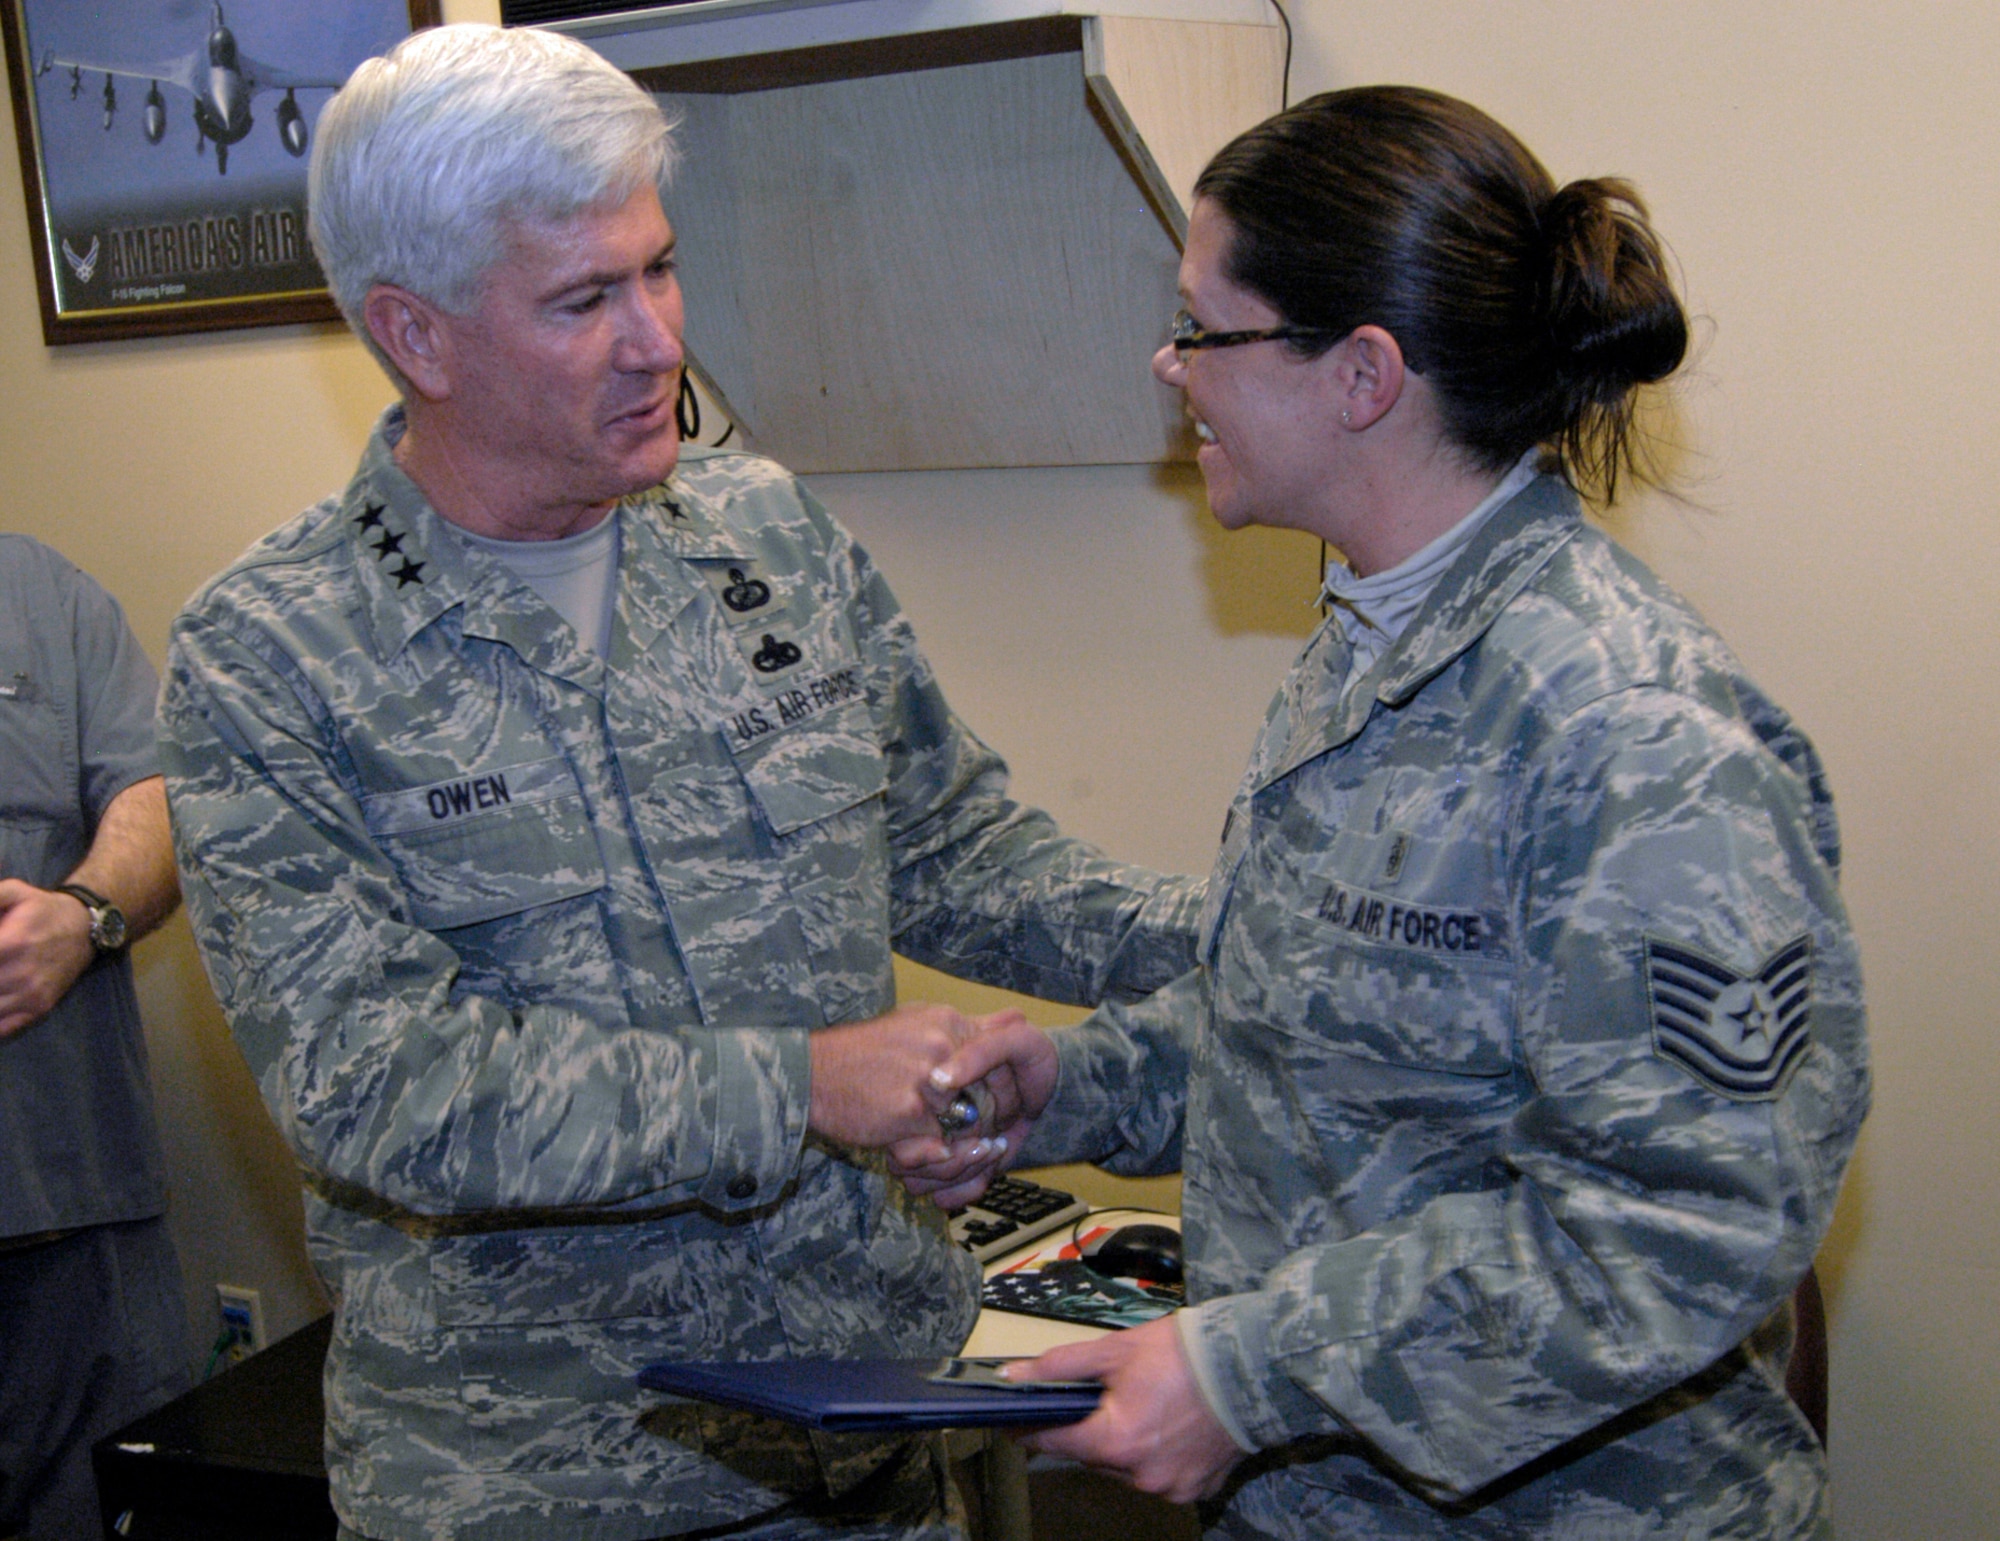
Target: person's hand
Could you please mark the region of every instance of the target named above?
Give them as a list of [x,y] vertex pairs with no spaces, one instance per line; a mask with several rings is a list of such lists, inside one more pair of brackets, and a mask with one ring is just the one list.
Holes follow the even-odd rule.
[[1106,1387],[1097,1411],[1077,1424],[1036,1432],[1023,1440],[1032,1450],[1072,1460],[1108,1473],[1138,1489],[1183,1504],[1216,1495],[1244,1454],[1212,1414],[1196,1383],[1173,1318],[1168,1317],[1088,1341],[1055,1348],[1027,1363],[1011,1366],[1006,1373],[1014,1380],[1098,1380]]
[[1018,1099],[1018,1117],[995,1117],[992,1126],[948,1141],[938,1132],[928,1132],[890,1147],[890,1167],[914,1195],[929,1195],[941,1208],[957,1208],[978,1198],[996,1175],[1018,1159],[1024,1141],[1054,1092],[1059,1066],[1054,1041],[1015,1011],[985,1019],[985,1030],[959,1050],[941,1070],[941,1078],[952,1085],[989,1084],[1010,1080]]
[[87,908],[70,895],[43,889],[15,879],[0,880],[0,1040],[13,1035],[43,1017],[61,1000],[96,955],[90,941],[91,920]]
[[1020,1120],[1021,1099],[1012,1070],[1003,1062],[975,1076],[957,1076],[949,1065],[957,1048],[987,1031],[1027,1024],[1017,1011],[970,1019],[942,1004],[906,1003],[877,1018],[824,1030],[810,1035],[811,1086],[808,1122],[813,1131],[846,1144],[869,1148],[926,1139],[934,1146],[944,1144],[938,1117],[966,1087],[981,1081],[981,1100],[991,1106],[969,1142]]
[[889,1167],[892,1174],[902,1180],[911,1195],[931,1197],[940,1208],[951,1210],[976,1202],[999,1175],[1018,1160],[1019,1150],[1016,1136],[1002,1134],[990,1136],[963,1136],[941,1143],[934,1137],[921,1137],[889,1147]]

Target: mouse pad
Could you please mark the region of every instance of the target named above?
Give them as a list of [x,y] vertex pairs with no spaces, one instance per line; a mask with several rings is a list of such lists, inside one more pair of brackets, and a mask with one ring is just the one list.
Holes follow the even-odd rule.
[[1135,1326],[1171,1313],[1185,1302],[1180,1285],[1144,1284],[1099,1276],[1076,1260],[1060,1259],[988,1278],[982,1288],[983,1307],[1084,1325],[1113,1328]]

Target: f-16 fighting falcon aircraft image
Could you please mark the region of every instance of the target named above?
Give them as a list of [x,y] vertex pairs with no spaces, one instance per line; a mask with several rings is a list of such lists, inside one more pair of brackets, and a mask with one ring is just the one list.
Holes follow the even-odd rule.
[[85,72],[104,75],[102,98],[105,130],[111,129],[117,106],[115,76],[149,81],[141,122],[147,141],[158,145],[167,130],[167,111],[160,85],[171,85],[192,95],[198,154],[213,140],[218,173],[226,175],[228,148],[246,138],[254,124],[250,101],[260,90],[283,89],[285,96],[276,109],[277,130],[284,149],[296,158],[305,155],[309,135],[295,92],[306,89],[338,90],[344,80],[330,76],[298,74],[241,53],[234,34],[225,23],[222,5],[215,2],[206,46],[174,60],[149,66],[63,56],[51,50],[43,55],[36,72],[38,76],[60,67],[70,71],[70,99],[77,99]]

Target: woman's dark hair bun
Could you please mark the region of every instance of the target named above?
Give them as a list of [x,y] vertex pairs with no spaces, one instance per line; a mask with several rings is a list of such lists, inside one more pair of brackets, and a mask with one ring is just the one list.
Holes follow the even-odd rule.
[[1543,165],[1505,128],[1468,103],[1422,88],[1382,84],[1317,95],[1247,131],[1215,155],[1195,185],[1231,222],[1227,274],[1320,342],[1293,342],[1296,352],[1322,349],[1364,323],[1384,327],[1434,393],[1446,437],[1480,467],[1503,470],[1532,448],[1553,449],[1574,486],[1609,503],[1623,475],[1654,479],[1634,413],[1636,387],[1669,377],[1686,353],[1689,330],[1659,243],[1634,188],[1616,179],[1577,181],[1558,189]]
[[1634,418],[1634,387],[1664,379],[1680,365],[1689,343],[1686,316],[1669,277],[1663,252],[1636,190],[1619,178],[1575,180],[1554,192],[1543,204],[1538,220],[1547,255],[1543,311],[1552,347],[1552,439],[1571,480],[1611,500],[1622,476],[1636,472],[1651,480]]
[[1548,254],[1546,316],[1564,372],[1583,393],[1596,399],[1666,378],[1680,364],[1687,348],[1687,322],[1667,273],[1664,257],[1637,192],[1621,179],[1574,180],[1554,193],[1542,209],[1540,223]]

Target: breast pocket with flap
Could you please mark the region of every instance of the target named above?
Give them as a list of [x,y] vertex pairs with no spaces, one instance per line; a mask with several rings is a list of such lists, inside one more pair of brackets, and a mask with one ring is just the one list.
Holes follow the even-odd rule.
[[606,879],[602,856],[577,783],[565,759],[553,757],[481,769],[464,776],[364,798],[366,823],[403,881],[415,924],[432,931],[445,931],[511,915],[602,889]]

